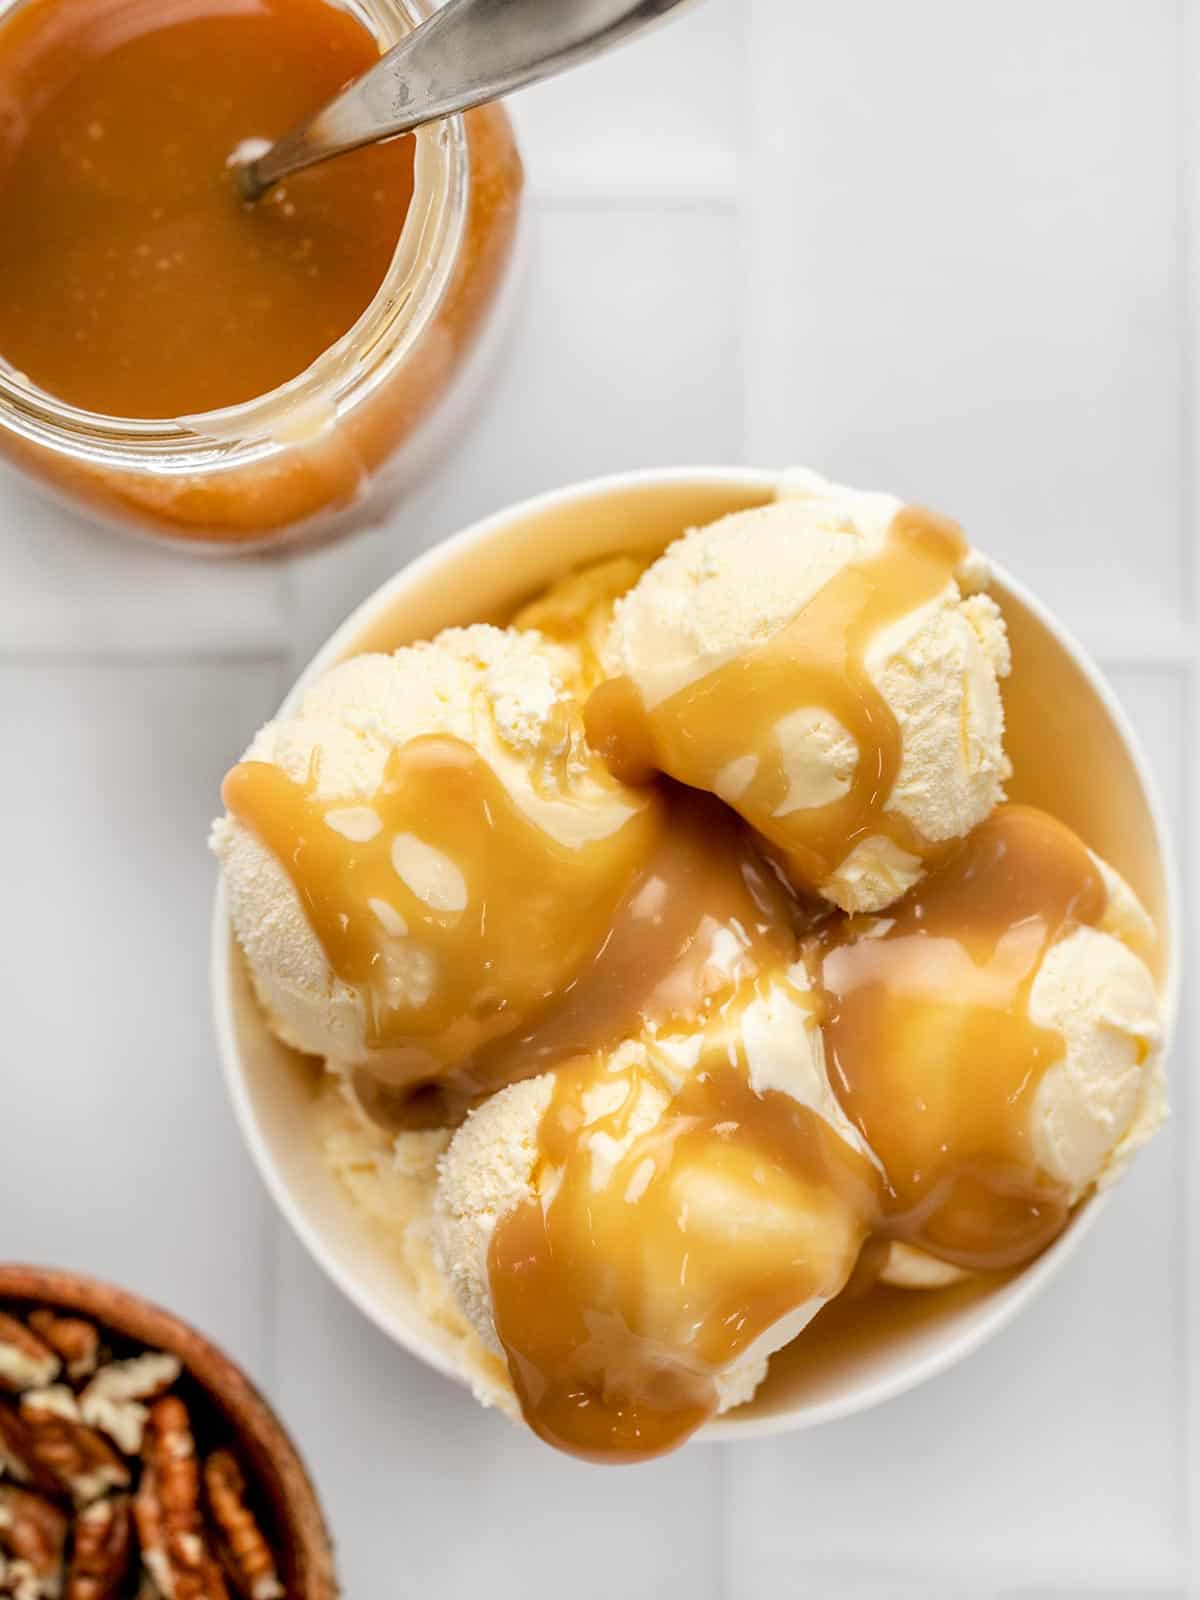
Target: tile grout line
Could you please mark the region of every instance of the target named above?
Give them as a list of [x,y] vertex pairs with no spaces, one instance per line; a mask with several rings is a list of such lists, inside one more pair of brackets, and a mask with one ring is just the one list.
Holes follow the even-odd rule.
[[623,210],[678,213],[737,214],[743,203],[742,185],[732,172],[727,181],[710,182],[683,177],[673,186],[657,179],[620,181],[604,176],[591,181],[552,174],[534,180],[529,186],[529,198],[538,206],[559,211]]
[[1192,74],[1200,62],[1200,38],[1190,0],[1178,0],[1180,46],[1176,54],[1176,105],[1178,230],[1176,268],[1179,279],[1179,304],[1181,325],[1179,445],[1180,501],[1179,525],[1181,572],[1188,620],[1194,628],[1200,621],[1200,551],[1196,550],[1197,418],[1197,373],[1200,368],[1200,292],[1192,279],[1197,260],[1200,190],[1200,109],[1192,97]]
[[[757,415],[760,387],[759,374],[764,306],[767,301],[763,230],[770,213],[770,199],[764,177],[767,161],[760,112],[763,96],[746,94],[743,134],[743,163],[739,215],[744,286],[741,316],[742,404],[742,460],[754,465],[773,465],[759,459]],[[761,83],[756,74],[761,27],[757,0],[746,0],[744,82]]]
[[[262,1242],[263,1305],[263,1380],[273,1401],[282,1404],[279,1386],[282,1367],[281,1335],[285,1324],[281,1307],[282,1288],[279,1268],[286,1239],[287,1224],[273,1198],[263,1186],[261,1190],[264,1204]],[[300,669],[292,641],[295,637],[299,602],[298,570],[297,557],[280,562],[276,587],[277,602],[284,626],[284,642],[276,657],[277,668],[274,700],[277,705],[281,703]]]
[[290,658],[288,645],[283,641],[272,645],[192,647],[180,650],[165,648],[161,650],[130,649],[120,645],[77,648],[67,647],[0,647],[0,667],[29,666],[35,668],[104,666],[137,668],[170,666],[201,667],[226,664],[236,666],[280,664]]
[[[754,354],[757,340],[752,308],[758,303],[752,288],[759,280],[758,266],[760,258],[756,226],[761,200],[759,170],[760,149],[755,111],[758,101],[746,86],[754,84],[758,14],[755,0],[746,0],[741,31],[741,120],[738,132],[738,160],[732,216],[738,232],[734,251],[743,290],[736,327],[740,386],[739,439],[729,441],[742,464],[755,464],[752,433]],[[710,1479],[712,1498],[712,1594],[715,1600],[735,1600],[732,1523],[737,1511],[732,1499],[731,1446],[723,1443],[712,1446],[713,1460]]]
[[1170,1097],[1180,1130],[1182,1288],[1178,1299],[1179,1319],[1176,1346],[1184,1390],[1184,1429],[1181,1444],[1183,1537],[1188,1595],[1200,1596],[1200,1390],[1194,1368],[1194,1337],[1200,1326],[1200,1244],[1194,1211],[1200,1192],[1189,1153],[1195,1141],[1200,1111],[1200,1101],[1194,1076],[1194,1060],[1200,1016],[1190,997],[1186,976],[1200,951],[1200,929],[1196,922],[1196,908],[1200,903],[1200,849],[1195,848],[1185,825],[1200,797],[1200,660],[1194,660],[1184,678],[1183,729],[1191,751],[1180,775],[1185,828],[1176,846],[1181,892],[1181,1009],[1170,1076]]
[[[1193,281],[1200,223],[1200,106],[1193,91],[1194,73],[1200,65],[1200,36],[1189,0],[1178,0],[1179,46],[1177,57],[1178,196],[1179,200],[1178,269],[1180,280],[1181,345],[1180,400],[1180,541],[1192,648],[1184,709],[1184,728],[1190,753],[1182,774],[1185,837],[1181,842],[1183,966],[1185,973],[1200,947],[1200,930],[1194,923],[1200,901],[1200,852],[1193,848],[1185,827],[1200,800],[1200,668],[1195,631],[1200,614],[1200,560],[1196,514],[1197,374],[1200,369],[1200,290]],[[1181,1296],[1180,1354],[1185,1394],[1185,1427],[1182,1441],[1184,1541],[1187,1589],[1192,1593],[1200,1592],[1200,1391],[1189,1356],[1200,1321],[1200,1250],[1197,1246],[1194,1210],[1198,1186],[1186,1153],[1196,1131],[1198,1108],[1190,1061],[1178,1057],[1172,1092],[1179,1104],[1183,1147],[1183,1292]],[[1195,1029],[1195,1014],[1186,1019]]]

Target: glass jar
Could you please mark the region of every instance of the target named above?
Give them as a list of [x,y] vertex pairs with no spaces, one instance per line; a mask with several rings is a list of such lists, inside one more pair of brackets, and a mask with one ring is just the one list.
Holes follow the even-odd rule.
[[[195,549],[228,552],[260,551],[333,536],[372,521],[403,490],[417,466],[455,423],[454,395],[467,390],[489,354],[486,334],[510,271],[520,211],[522,169],[507,115],[491,105],[417,131],[412,203],[386,281],[357,324],[298,377],[259,399],[190,418],[152,421],[106,417],[74,408],[38,389],[0,358],[0,454],[66,502],[110,524]],[[433,8],[428,0],[341,0],[387,50]],[[0,24],[7,15],[29,0],[0,0]]]

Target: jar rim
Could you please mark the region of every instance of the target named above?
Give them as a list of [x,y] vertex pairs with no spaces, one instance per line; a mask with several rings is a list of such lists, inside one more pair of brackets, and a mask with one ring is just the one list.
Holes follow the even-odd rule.
[[[401,366],[432,320],[447,290],[462,244],[468,212],[469,156],[463,117],[454,116],[415,131],[413,195],[384,281],[356,323],[302,372],[268,393],[223,409],[172,418],[148,419],[110,416],[78,408],[31,383],[0,357],[0,428],[44,450],[99,465],[166,473],[192,473],[259,462],[316,438],[363,403]],[[431,0],[332,0],[364,21],[385,49],[433,10]],[[23,4],[26,0],[0,0],[0,17]]]

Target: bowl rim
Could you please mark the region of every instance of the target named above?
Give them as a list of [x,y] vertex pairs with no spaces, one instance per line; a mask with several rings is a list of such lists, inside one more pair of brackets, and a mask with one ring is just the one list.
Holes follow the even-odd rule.
[[[635,470],[590,478],[518,501],[473,522],[422,552],[368,595],[318,649],[290,688],[276,715],[290,711],[310,684],[353,650],[353,645],[388,611],[402,591],[451,564],[515,523],[602,497],[646,490],[711,486],[761,495],[778,485],[783,471],[763,468],[683,466]],[[831,1401],[799,1404],[765,1416],[730,1417],[710,1422],[693,1437],[699,1442],[729,1442],[804,1430],[867,1411],[909,1391],[952,1368],[1003,1330],[1057,1275],[1086,1238],[1112,1197],[1104,1192],[1086,1199],[1061,1237],[992,1298],[988,1313],[956,1336],[951,1332],[930,1352]],[[215,1028],[224,1076],[240,1130],[264,1184],[291,1227],[316,1263],[353,1305],[394,1342],[438,1372],[462,1385],[468,1380],[439,1348],[419,1346],[409,1333],[398,1328],[301,1213],[255,1114],[238,1048],[231,977],[234,940],[219,872],[212,917],[211,980]],[[1160,785],[1137,733],[1099,666],[1082,644],[1037,596],[1000,564],[988,558],[992,574],[1069,656],[1101,703],[1130,757],[1146,802],[1164,882],[1164,917],[1167,930],[1163,1009],[1164,1056],[1170,1053],[1178,1019],[1181,968],[1180,869]]]
[[[249,1442],[259,1460],[254,1464],[254,1477],[269,1477],[275,1513],[282,1520],[296,1560],[297,1600],[336,1600],[340,1590],[335,1570],[333,1541],[317,1491],[297,1446],[275,1411],[240,1365],[203,1333],[175,1313],[125,1287],[65,1268],[6,1262],[0,1263],[0,1302],[24,1304],[83,1315],[120,1336],[179,1357],[188,1376],[229,1419],[241,1437],[235,1443],[243,1452]],[[270,1474],[262,1472],[262,1460],[270,1462]]]

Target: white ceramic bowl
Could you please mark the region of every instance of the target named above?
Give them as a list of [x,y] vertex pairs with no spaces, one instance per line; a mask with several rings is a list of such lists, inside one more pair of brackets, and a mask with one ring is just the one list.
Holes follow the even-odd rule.
[[[549,582],[580,565],[628,550],[658,550],[687,528],[773,497],[777,474],[743,469],[682,469],[630,474],[579,485],[510,508],[445,541],[394,577],[361,606],[318,653],[284,704],[289,710],[309,683],[344,657],[430,637],[446,626],[504,619]],[[1137,738],[1097,668],[1055,619],[1016,580],[997,570],[992,592],[1005,612],[1014,646],[1014,674],[1004,688],[1016,776],[1009,795],[1054,810],[1130,880],[1155,919],[1161,934],[1161,972],[1168,1033],[1174,1025],[1178,979],[1176,876],[1160,798]],[[311,1113],[313,1070],[280,1045],[264,1026],[238,956],[222,894],[218,890],[213,931],[214,1006],[220,1051],[240,1126],[267,1187],[307,1249],[346,1295],[389,1336],[438,1371],[464,1382],[450,1339],[426,1320],[370,1229],[324,1164]],[[807,1427],[877,1405],[952,1366],[1001,1329],[1048,1283],[1100,1215],[1104,1199],[1082,1205],[1067,1233],[1026,1270],[984,1293],[953,1291],[931,1299],[883,1337],[847,1340],[845,1351],[795,1371],[779,1357],[755,1402],[705,1429],[702,1437],[728,1439]]]

